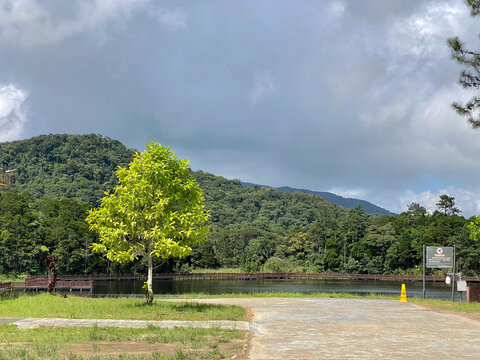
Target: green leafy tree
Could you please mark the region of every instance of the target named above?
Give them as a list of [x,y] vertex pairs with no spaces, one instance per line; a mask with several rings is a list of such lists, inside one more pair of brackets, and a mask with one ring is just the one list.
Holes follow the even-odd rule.
[[314,248],[314,244],[309,238],[307,233],[303,232],[299,232],[290,238],[288,242],[288,246],[287,250],[289,254],[293,255],[296,259],[300,260],[305,261],[308,255],[313,252]]
[[273,239],[265,236],[261,236],[251,240],[245,250],[246,254],[244,269],[247,271],[259,271],[261,266],[271,257],[272,257],[275,250],[275,245]]
[[407,206],[407,214],[414,217],[425,217],[427,213],[427,212],[426,208],[417,203],[414,202]]
[[370,259],[371,265],[368,270],[371,272],[381,273],[385,269],[383,268],[386,258],[387,251],[395,241],[395,233],[393,225],[390,223],[386,223],[385,225],[381,225],[374,223],[367,228],[365,237],[363,238],[362,242],[365,246],[365,250],[361,252],[361,256],[368,256]]
[[[474,89],[478,90],[480,87],[480,52],[466,49],[464,43],[457,37],[452,37],[447,40],[447,43],[451,50],[451,57],[467,69],[460,72],[459,83],[463,88],[470,89]],[[452,108],[460,115],[466,117],[469,124],[475,129],[480,127],[480,117],[478,114],[478,110],[480,110],[480,96],[475,96],[464,104],[456,102],[452,103]],[[472,16],[476,16],[480,14],[480,0],[463,0],[469,8]]]
[[444,212],[444,215],[454,215],[457,213],[462,212],[456,207],[455,206],[455,198],[449,196],[445,194],[441,195],[440,194],[440,199],[438,203],[436,203],[436,205],[440,210]]
[[191,175],[187,160],[181,160],[168,148],[152,142],[148,144],[145,153],[136,153],[128,169],[120,166],[117,172],[118,183],[113,194],[107,193],[102,200],[99,208],[90,210],[87,220],[91,229],[97,231],[100,237],[99,242],[93,244],[93,251],[105,253],[108,259],[121,263],[132,261],[140,257],[146,257],[148,261],[148,275],[146,296],[148,305],[153,302],[152,278],[154,257],[166,259],[172,257],[182,258],[190,254],[192,245],[203,241],[208,230],[208,213],[205,209],[202,191]]
[[474,240],[479,241],[480,239],[480,216],[477,216],[468,226],[468,227],[470,231],[470,238]]

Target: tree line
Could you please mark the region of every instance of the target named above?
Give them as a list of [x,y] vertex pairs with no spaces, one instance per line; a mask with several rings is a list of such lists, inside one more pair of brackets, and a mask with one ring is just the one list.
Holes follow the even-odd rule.
[[[443,194],[438,203],[438,211],[429,214],[422,205],[413,203],[400,215],[367,215],[361,206],[348,210],[316,195],[302,192],[290,193],[257,186],[245,187],[237,180],[231,180],[196,170],[192,175],[203,190],[205,205],[210,214],[210,230],[205,241],[192,247],[191,255],[181,260],[170,259],[158,261],[155,265],[155,272],[188,271],[198,268],[217,268],[233,267],[248,271],[291,271],[373,273],[421,273],[422,245],[457,245],[460,270],[470,274],[480,274],[480,248],[478,243],[480,223],[480,219],[466,219],[459,215],[453,198]],[[85,220],[88,210],[97,207],[105,191],[112,190],[116,183],[115,171],[119,165],[127,167],[135,152],[117,141],[97,135],[45,135],[26,140],[0,144],[0,167],[18,168],[13,188],[0,190],[0,273],[45,274],[44,258],[48,255],[58,256],[58,274],[106,273],[111,272],[145,272],[147,264],[142,260],[120,265],[107,260],[99,254],[92,253],[91,244],[98,241],[97,235],[90,230]]]
[[[480,275],[480,243],[470,238],[469,220],[455,214],[445,215],[443,210],[429,214],[420,204],[412,203],[406,211],[396,216],[368,216],[361,207],[347,210],[332,205],[312,214],[307,207],[302,209],[294,206],[308,201],[311,195],[299,193],[291,194],[292,210],[286,211],[296,213],[299,219],[291,224],[282,217],[270,222],[266,220],[275,207],[275,202],[285,194],[271,189],[255,189],[265,193],[263,200],[259,200],[258,194],[243,195],[243,200],[246,204],[260,202],[261,206],[256,215],[243,212],[244,208],[220,202],[212,204],[206,203],[212,215],[211,229],[203,243],[193,246],[191,255],[181,260],[170,259],[159,261],[155,264],[154,272],[186,272],[198,269],[238,268],[250,272],[288,272],[293,271],[316,272],[340,272],[382,274],[402,273],[421,274],[422,245],[457,246],[459,269],[465,274]],[[49,197],[38,200],[27,194],[10,190],[0,194],[0,274],[44,274],[46,270],[44,262],[47,255],[56,255],[59,259],[57,267],[60,274],[118,273],[145,272],[147,263],[143,259],[126,264],[111,262],[91,250],[91,244],[98,241],[97,235],[88,228],[85,218],[91,205],[74,199]],[[233,214],[237,211],[243,214],[244,222],[233,222],[222,214]]]

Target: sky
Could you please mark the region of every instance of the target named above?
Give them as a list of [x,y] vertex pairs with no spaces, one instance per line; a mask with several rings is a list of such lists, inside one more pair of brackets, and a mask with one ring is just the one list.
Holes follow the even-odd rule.
[[221,0],[160,1],[150,0],[1,0],[0,5],[0,141],[12,141],[50,133],[102,134],[141,151],[152,140],[168,146],[181,157],[189,160],[193,169],[264,185],[297,187],[365,199],[394,212],[405,211],[409,203],[416,202],[433,211],[441,193],[453,196],[465,217],[480,214],[480,132],[474,130],[449,107],[453,101],[466,102],[476,93],[462,89],[457,82],[462,67],[450,59],[446,39],[457,35],[472,49],[479,49],[480,18],[472,18],[462,0],[324,0],[320,1],[262,0],[225,1]]

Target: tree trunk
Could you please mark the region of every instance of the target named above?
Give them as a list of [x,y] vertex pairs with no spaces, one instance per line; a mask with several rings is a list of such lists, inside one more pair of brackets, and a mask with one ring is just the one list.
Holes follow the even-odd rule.
[[150,252],[148,255],[148,271],[147,288],[146,301],[149,306],[153,303],[153,271],[152,256]]
[[323,257],[324,267],[326,271],[325,265],[326,267],[325,259],[326,261],[326,256],[327,246],[326,241],[327,241],[325,238],[324,249],[324,255]]

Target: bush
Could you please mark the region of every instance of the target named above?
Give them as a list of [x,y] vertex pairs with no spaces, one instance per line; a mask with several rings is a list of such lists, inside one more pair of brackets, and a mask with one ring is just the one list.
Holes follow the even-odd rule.
[[265,262],[261,268],[261,271],[265,273],[281,273],[292,272],[293,268],[291,262],[285,259],[282,259],[278,257],[272,257],[266,262]]

